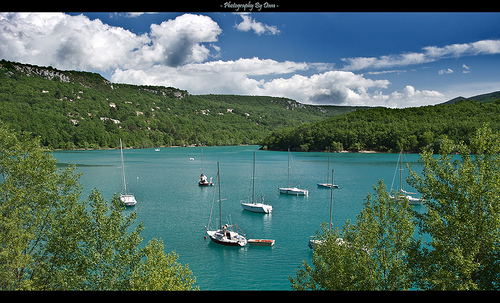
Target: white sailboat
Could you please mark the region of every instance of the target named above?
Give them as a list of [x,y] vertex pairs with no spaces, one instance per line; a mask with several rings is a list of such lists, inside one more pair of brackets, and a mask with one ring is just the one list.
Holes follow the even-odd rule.
[[208,182],[207,177],[203,172],[203,148],[202,150],[202,165],[201,169],[202,171],[200,176],[200,180],[198,181],[198,185],[201,186],[212,186],[214,185],[212,181],[212,176]]
[[252,184],[252,195],[251,202],[249,203],[241,203],[242,206],[244,210],[255,212],[264,213],[271,213],[273,209],[271,205],[264,204],[264,199],[262,195],[260,198],[262,202],[255,203],[257,202],[254,198],[255,178],[255,153],[254,151],[253,159],[253,163]]
[[403,190],[402,185],[403,164],[403,160],[402,155],[403,150],[401,150],[398,160],[396,168],[391,186],[391,192],[393,189],[393,187],[396,175],[399,166],[400,176],[400,182],[399,189],[396,195],[398,196],[394,197],[396,196],[389,196],[393,199],[399,200],[408,199],[410,204],[413,205],[418,205],[422,204],[422,198],[416,198],[410,195],[414,195],[419,193],[413,193]]
[[130,193],[127,194],[126,182],[124,166],[123,154],[122,145],[122,141],[120,137],[120,148],[121,154],[122,174],[124,190],[124,191],[120,196],[120,200],[127,206],[134,206],[137,202],[134,195]]
[[290,171],[290,149],[288,149],[288,178],[287,187],[285,187],[279,188],[279,190],[280,194],[284,194],[302,196],[307,196],[308,194],[308,190],[306,189],[300,189],[296,187],[290,187],[290,177],[289,179]]
[[[210,216],[208,227],[205,227],[208,235],[213,242],[219,244],[231,246],[239,246],[243,247],[247,244],[247,240],[244,234],[240,235],[235,229],[238,228],[237,224],[231,225],[222,225],[221,198],[220,188],[220,184],[219,161],[217,165],[218,170],[217,177],[219,196],[219,230],[209,230],[210,225],[211,215]],[[212,208],[213,210],[213,203]]]
[[328,150],[328,162],[327,175],[327,179],[326,183],[319,183],[317,184],[318,188],[339,188],[339,186],[334,184],[333,174],[333,169],[332,172],[332,183],[329,183],[329,174],[330,154],[330,150]]

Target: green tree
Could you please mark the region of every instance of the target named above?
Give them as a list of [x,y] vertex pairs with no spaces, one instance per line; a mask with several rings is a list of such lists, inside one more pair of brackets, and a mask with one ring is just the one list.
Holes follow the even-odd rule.
[[23,289],[37,289],[39,280],[43,279],[42,268],[46,267],[51,257],[47,249],[52,235],[57,225],[77,206],[80,193],[80,187],[77,181],[78,175],[73,173],[74,168],[68,168],[62,171],[57,170],[56,161],[46,149],[40,147],[40,141],[37,137],[33,141],[28,133],[17,135],[0,123],[0,172],[2,180],[0,184],[0,289],[10,290]]
[[79,237],[80,243],[72,261],[85,269],[81,283],[74,285],[74,289],[95,290],[130,290],[130,273],[134,271],[140,262],[142,256],[138,245],[143,241],[139,234],[144,228],[140,222],[133,230],[129,231],[136,218],[136,212],[132,212],[129,216],[125,217],[122,213],[125,208],[115,193],[111,205],[104,201],[100,193],[95,188],[88,197],[89,201],[90,211],[85,211],[80,221],[84,232],[80,234],[85,238]]
[[[153,241],[141,250],[140,245],[143,240],[139,235],[143,229],[142,223],[135,223],[136,212],[126,216],[122,213],[125,208],[116,194],[110,202],[104,201],[99,191],[94,189],[86,201],[80,201],[81,187],[78,181],[79,175],[74,173],[74,167],[58,170],[52,154],[40,146],[40,139],[30,139],[30,134],[16,134],[0,123],[0,210],[0,290],[111,290],[156,289],[158,284],[164,289],[192,289],[195,280],[191,275],[191,271],[176,262],[177,256],[172,254],[165,257],[162,246]],[[154,270],[150,270],[150,264],[161,264]],[[139,276],[140,284],[133,280]]]
[[138,267],[133,273],[131,279],[131,290],[192,290],[196,279],[192,277],[192,273],[189,269],[188,265],[184,266],[177,262],[178,255],[173,252],[167,255],[165,254],[163,242],[153,238],[143,250],[146,260],[140,263]]
[[[416,214],[421,233],[431,235],[431,240],[415,246],[411,264],[418,277],[417,282],[418,287],[424,289],[451,290],[491,290],[500,288],[500,265],[498,261],[500,257],[500,204],[498,200],[500,189],[500,135],[494,133],[489,127],[485,126],[477,130],[467,146],[463,141],[456,146],[450,139],[441,140],[439,157],[435,158],[430,151],[423,151],[420,162],[424,167],[421,176],[412,171],[408,182],[425,195],[425,213]],[[459,155],[450,154],[454,149],[458,151]]]
[[349,221],[343,226],[342,234],[337,230],[330,230],[324,223],[316,238],[322,243],[316,245],[312,259],[313,267],[304,261],[301,268],[297,269],[296,278],[290,278],[294,290],[404,290],[412,287],[412,273],[407,263],[408,250],[412,245],[412,238],[414,231],[411,208],[407,200],[397,201],[391,198],[381,179],[376,187],[374,185],[375,199],[368,195],[363,209],[357,217],[356,223],[352,225]]

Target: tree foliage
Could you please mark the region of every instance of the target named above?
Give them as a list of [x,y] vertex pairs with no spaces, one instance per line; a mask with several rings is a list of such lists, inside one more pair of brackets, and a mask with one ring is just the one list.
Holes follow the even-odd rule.
[[[423,212],[412,211],[407,201],[391,199],[381,181],[376,188],[375,200],[369,197],[355,224],[346,223],[342,231],[330,231],[324,224],[317,236],[322,242],[313,253],[312,266],[305,261],[297,270],[296,277],[290,279],[293,289],[302,290],[398,290],[408,289],[437,290],[498,290],[500,286],[500,265],[498,261],[500,256],[500,205],[498,198],[500,191],[500,134],[493,132],[487,125],[478,129],[466,145],[463,141],[455,145],[449,138],[442,141],[439,156],[434,156],[432,150],[421,152],[422,174],[412,171],[407,181],[425,196]],[[419,237],[413,231],[418,231]]]
[[119,84],[109,82],[98,74],[73,71],[64,71],[1,60],[0,65],[0,120],[19,131],[26,131],[41,138],[41,144],[55,149],[98,148],[118,147],[120,137],[126,146],[134,146],[140,148],[157,146],[220,145],[256,144],[274,129],[315,121],[350,110],[342,107],[328,107],[322,108],[301,104],[289,99],[257,96],[211,95],[191,95],[186,91],[171,87]]
[[412,286],[411,271],[407,263],[408,251],[411,244],[414,229],[411,211],[408,201],[396,201],[390,197],[383,182],[379,181],[378,185],[374,188],[376,197],[367,196],[364,207],[353,225],[348,220],[342,230],[330,230],[324,223],[316,238],[322,243],[316,245],[313,254],[312,261],[313,267],[303,260],[302,268],[297,269],[296,278],[290,278],[293,289],[300,290],[403,290],[408,289]]
[[264,149],[279,150],[314,151],[325,151],[329,149],[334,151],[347,150],[351,151],[370,150],[386,152],[401,151],[416,152],[432,149],[437,153],[443,140],[450,139],[456,142],[464,141],[467,145],[477,129],[487,122],[494,131],[500,131],[500,100],[489,103],[480,103],[469,99],[452,104],[447,104],[414,108],[395,109],[383,108],[359,109],[353,112],[298,126],[280,129],[275,131],[260,142]]
[[155,238],[143,248],[139,248],[143,240],[140,235],[143,228],[142,223],[135,223],[136,212],[126,216],[122,213],[125,208],[116,194],[110,202],[104,201],[99,191],[93,190],[87,200],[80,202],[81,187],[78,181],[79,175],[74,173],[74,167],[58,170],[52,154],[40,146],[40,139],[32,139],[28,133],[17,134],[0,123],[0,173],[2,179],[0,183],[0,290],[100,290],[193,289],[195,279],[188,267],[177,263],[177,255],[173,253],[165,255],[163,248]]
[[[500,192],[500,135],[494,132],[488,127],[479,128],[467,146],[463,141],[456,145],[449,140],[444,141],[438,158],[433,157],[431,152],[422,152],[420,161],[424,167],[421,176],[412,171],[409,183],[426,196],[426,213],[416,214],[419,223],[420,233],[430,235],[433,239],[419,246],[414,255],[415,271],[418,275],[417,284],[421,289],[456,290],[498,290],[500,286],[500,266],[498,262],[500,255],[500,204],[498,199]],[[451,151],[457,151],[459,155],[451,155]]]

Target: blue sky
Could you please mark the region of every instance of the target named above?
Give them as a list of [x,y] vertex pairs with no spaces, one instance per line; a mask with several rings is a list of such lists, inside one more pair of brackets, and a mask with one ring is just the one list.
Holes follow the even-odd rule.
[[500,13],[291,13],[287,12],[246,13],[234,12],[204,13],[80,13],[0,14],[0,58],[38,65],[50,65],[56,68],[97,72],[113,82],[139,84],[172,86],[187,90],[193,94],[232,94],[281,96],[309,104],[357,105],[402,107],[437,104],[459,96],[467,97],[500,90]]

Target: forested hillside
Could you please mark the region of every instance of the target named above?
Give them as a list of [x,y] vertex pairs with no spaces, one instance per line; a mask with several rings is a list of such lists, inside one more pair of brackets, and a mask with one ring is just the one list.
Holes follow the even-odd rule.
[[51,68],[18,63],[1,60],[0,65],[0,121],[17,130],[31,132],[33,136],[40,136],[43,145],[58,149],[117,147],[121,137],[126,146],[145,147],[199,144],[197,145],[221,145],[256,144],[273,131],[281,128],[301,125],[354,110],[348,107],[319,107],[304,105],[290,99],[252,96],[208,95],[191,95],[186,91],[170,87],[129,85],[112,83],[95,73],[72,71],[62,71]]
[[353,151],[367,150],[396,152],[402,149],[411,152],[417,152],[425,148],[433,148],[436,153],[439,149],[441,140],[445,136],[457,143],[461,141],[467,143],[476,130],[485,123],[489,123],[490,127],[496,132],[500,131],[500,100],[496,100],[490,103],[482,103],[471,100],[466,100],[451,104],[447,104],[414,108],[395,109],[383,108],[376,108],[361,110],[321,121],[275,131],[261,142],[262,149],[283,150],[289,149],[299,151],[323,151],[329,149],[336,151],[346,150]]

